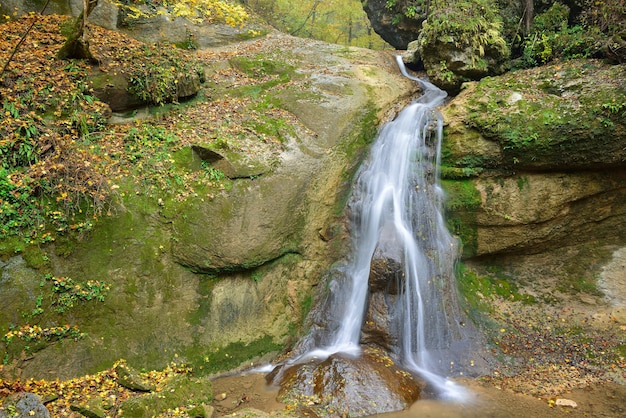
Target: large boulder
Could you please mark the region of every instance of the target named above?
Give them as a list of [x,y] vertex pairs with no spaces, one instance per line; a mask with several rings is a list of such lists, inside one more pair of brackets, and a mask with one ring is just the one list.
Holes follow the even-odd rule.
[[[623,99],[626,92],[626,65],[608,65],[596,60],[573,60],[567,62],[511,73],[470,84],[444,111],[447,124],[447,157],[443,165],[454,166],[456,172],[489,169],[546,171],[569,170],[599,170],[626,165],[626,106]],[[450,171],[446,171],[449,176],[455,175]]]
[[506,70],[510,52],[502,33],[502,23],[495,4],[468,0],[457,2],[442,2],[437,9],[430,13],[419,34],[418,51],[432,83],[455,95],[464,81],[478,80],[488,75],[501,74]]
[[616,244],[625,241],[621,226],[626,220],[626,115],[623,98],[626,93],[625,66],[612,66],[589,60],[579,60],[513,73],[471,84],[443,111],[447,120],[446,154],[443,171],[450,198],[447,203],[453,230],[463,238],[465,257],[503,254],[540,253],[564,247],[597,241]]

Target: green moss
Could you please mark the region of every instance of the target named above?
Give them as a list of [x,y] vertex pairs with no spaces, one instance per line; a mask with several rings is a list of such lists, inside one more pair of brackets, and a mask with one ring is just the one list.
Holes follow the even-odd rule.
[[76,246],[76,241],[70,237],[65,236],[61,236],[56,238],[53,248],[54,253],[58,256],[65,258],[72,254]]
[[237,57],[230,59],[230,65],[234,68],[244,73],[250,78],[263,79],[267,81],[257,82],[253,84],[242,86],[230,90],[231,94],[247,97],[257,98],[274,87],[289,82],[295,74],[294,67],[284,62],[275,59],[266,55],[262,54],[254,57]]
[[[500,77],[487,77],[477,83],[467,102],[465,121],[470,128],[474,128],[486,138],[498,142],[503,152],[504,163],[512,167],[549,165],[553,167],[560,165],[583,164],[606,160],[607,153],[623,153],[623,142],[615,139],[623,137],[626,121],[623,112],[610,112],[610,104],[621,103],[626,92],[622,81],[624,68],[616,69],[598,62],[585,60],[573,60],[562,64],[506,74]],[[507,101],[507,96],[513,92],[519,94],[520,100]]]
[[497,271],[485,276],[482,276],[460,264],[457,276],[460,290],[462,296],[469,306],[471,312],[492,312],[493,309],[491,305],[493,297],[497,297],[511,301],[517,301],[526,304],[533,304],[536,302],[534,296],[526,294],[520,293],[518,286],[511,278]]
[[26,247],[22,253],[22,257],[23,257],[28,267],[39,270],[44,269],[49,269],[51,265],[48,257],[47,253],[37,246],[31,245]]
[[215,283],[220,279],[216,276],[212,275],[203,275],[198,282],[197,291],[200,296],[198,299],[198,304],[196,308],[190,311],[186,318],[188,323],[192,325],[201,325],[206,318],[210,316],[211,304],[212,299],[211,296]]
[[185,353],[185,356],[190,362],[197,374],[202,375],[211,374],[227,370],[231,370],[250,360],[264,355],[282,350],[282,345],[275,343],[271,336],[266,336],[247,344],[240,342],[231,343],[225,347],[212,349],[207,347],[189,347]]
[[155,392],[139,397],[132,398],[124,403],[121,408],[120,417],[131,418],[147,418],[158,416],[181,406],[188,406],[204,404],[208,404],[213,398],[211,381],[207,378],[196,378],[185,375],[177,375],[159,392]]
[[480,194],[471,180],[454,181],[450,180],[442,180],[442,186],[446,193],[447,198],[445,202],[445,206],[448,229],[461,240],[464,256],[468,257],[476,254],[477,243],[476,212],[480,207],[482,203]]
[[27,244],[23,240],[16,236],[9,236],[0,240],[0,257],[5,258],[14,256],[23,252],[27,246]]
[[279,61],[265,55],[258,55],[254,57],[243,57],[243,56],[231,58],[229,61],[231,66],[243,72],[250,77],[254,78],[258,78],[269,75],[275,74],[279,75],[288,74],[294,71],[294,67],[285,62]]
[[342,145],[338,152],[342,153],[347,162],[346,169],[343,171],[342,180],[343,189],[339,190],[335,215],[342,216],[350,194],[350,188],[356,173],[366,155],[370,145],[377,135],[380,121],[378,117],[378,110],[370,103],[361,112],[358,116],[353,119],[358,123],[350,132],[352,138],[341,142]]

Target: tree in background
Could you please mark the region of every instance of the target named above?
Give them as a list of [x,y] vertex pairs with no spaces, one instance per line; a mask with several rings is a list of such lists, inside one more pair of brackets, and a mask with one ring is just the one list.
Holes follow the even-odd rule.
[[271,25],[280,30],[296,36],[311,38],[333,43],[376,49],[382,49],[388,46],[373,30],[359,0],[305,0],[298,2],[293,2],[289,0],[248,0],[244,3],[257,13]]
[[[107,0],[127,11],[132,18],[145,18],[167,13],[177,17],[184,17],[195,22],[224,22],[232,26],[239,26],[244,24],[248,17],[247,13],[241,5],[227,0]],[[61,59],[67,59],[72,58],[93,60],[89,47],[88,36],[86,29],[88,17],[98,4],[98,0],[83,0],[83,11],[77,19],[67,41],[56,56]],[[142,8],[139,6],[147,6]]]

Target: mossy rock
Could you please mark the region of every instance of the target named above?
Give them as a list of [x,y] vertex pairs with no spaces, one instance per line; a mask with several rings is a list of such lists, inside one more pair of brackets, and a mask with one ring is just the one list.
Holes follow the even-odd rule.
[[505,74],[499,77],[488,77],[467,86],[443,112],[449,124],[445,164],[459,168],[483,167],[505,170],[551,170],[600,169],[626,165],[626,65],[609,65],[596,60],[573,60],[567,62]]
[[161,391],[130,399],[123,404],[119,413],[119,417],[130,418],[148,418],[160,415],[168,410],[183,406],[195,406],[211,402],[213,396],[212,391],[212,385],[210,379],[206,378],[196,378],[185,375],[177,375],[168,384],[163,387]]
[[424,22],[418,38],[418,50],[431,81],[436,85],[452,94],[458,93],[463,82],[480,79],[489,75],[502,74],[507,68],[510,51],[502,34],[502,22],[495,3],[489,0],[464,1],[441,1],[434,4],[434,11],[429,14],[428,20]]
[[137,391],[148,392],[155,390],[154,385],[146,383],[141,377],[138,371],[129,366],[124,362],[118,362],[115,366],[115,371],[117,375],[117,380],[118,384],[131,390]]
[[110,405],[108,405],[107,400],[99,396],[97,396],[88,400],[84,403],[80,403],[72,404],[70,407],[71,410],[77,412],[83,416],[87,418],[104,418],[107,414],[107,410],[105,406],[110,408]]

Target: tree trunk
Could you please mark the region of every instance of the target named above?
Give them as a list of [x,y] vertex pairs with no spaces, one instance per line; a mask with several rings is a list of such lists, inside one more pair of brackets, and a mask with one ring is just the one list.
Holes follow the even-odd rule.
[[533,0],[522,0],[523,15],[524,29],[524,34],[527,35],[531,32],[534,15],[534,9]]
[[98,3],[98,0],[83,0],[83,10],[79,17],[76,20],[71,34],[57,54],[57,58],[62,59],[69,59],[73,58],[78,59],[86,59],[92,61],[96,61],[90,51],[86,31],[86,26],[88,17]]

